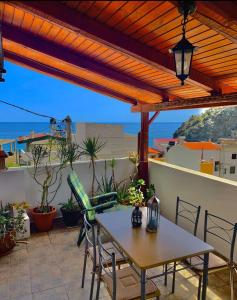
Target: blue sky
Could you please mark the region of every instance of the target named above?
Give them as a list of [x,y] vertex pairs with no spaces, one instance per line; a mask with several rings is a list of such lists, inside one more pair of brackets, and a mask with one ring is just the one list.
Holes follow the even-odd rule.
[[[70,115],[73,121],[88,122],[135,122],[139,121],[139,113],[130,113],[130,105],[80,87],[39,73],[22,67],[6,61],[5,66],[7,72],[4,77],[6,83],[0,83],[0,99],[26,108],[37,112],[55,117],[62,120],[66,115]],[[0,103],[0,107],[1,117],[0,122],[43,122],[47,120],[35,116]],[[181,122],[187,120],[191,115],[200,113],[200,110],[183,110],[179,111],[162,112],[156,120],[160,122]]]

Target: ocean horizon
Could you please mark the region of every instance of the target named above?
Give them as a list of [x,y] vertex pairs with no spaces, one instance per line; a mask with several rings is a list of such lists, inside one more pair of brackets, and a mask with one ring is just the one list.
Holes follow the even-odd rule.
[[[49,133],[49,123],[45,122],[0,122],[0,139],[16,139],[20,136],[28,135],[33,131],[36,133]],[[173,137],[173,134],[183,122],[155,122],[151,124],[149,131],[149,146],[154,146],[153,142],[155,138],[169,138]],[[140,122],[95,122],[101,124],[107,124],[122,125],[123,129],[126,134],[130,134],[137,135],[140,129]],[[75,121],[72,125],[72,132],[75,133],[76,129],[76,123],[80,123]],[[18,144],[17,147],[18,149],[22,149],[24,146]],[[87,122],[90,123],[95,123],[93,122]]]

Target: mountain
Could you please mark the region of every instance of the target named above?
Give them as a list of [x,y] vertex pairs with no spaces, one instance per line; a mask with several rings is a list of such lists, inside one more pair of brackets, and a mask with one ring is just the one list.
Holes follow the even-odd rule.
[[219,138],[227,138],[231,137],[232,130],[237,130],[237,107],[228,107],[226,108],[218,108],[210,109],[206,111],[199,115],[193,115],[178,128],[173,135],[175,138],[179,136],[185,136],[187,141],[200,141],[211,140],[217,142]]

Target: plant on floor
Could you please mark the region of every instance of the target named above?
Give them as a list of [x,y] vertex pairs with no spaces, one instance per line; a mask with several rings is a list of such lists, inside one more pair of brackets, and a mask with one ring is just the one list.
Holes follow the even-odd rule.
[[13,214],[12,205],[8,204],[4,206],[3,205],[1,201],[0,206],[0,256],[5,254],[7,253],[15,246],[16,242],[16,233],[24,233],[24,219],[23,215],[24,213],[24,209],[20,208],[17,209],[18,213],[16,217],[13,216]]
[[36,183],[39,187],[41,192],[41,199],[38,207],[35,207],[32,212],[32,214],[36,227],[41,231],[48,231],[52,226],[53,219],[56,213],[56,209],[52,206],[52,202],[53,202],[61,185],[62,181],[62,171],[66,166],[68,162],[68,154],[66,144],[64,140],[58,141],[51,139],[47,144],[39,145],[33,145],[31,148],[32,161],[33,163],[31,168],[29,168],[29,172],[32,177]]
[[95,189],[94,187],[96,178],[95,169],[95,161],[97,158],[98,153],[104,148],[105,144],[104,142],[100,141],[100,139],[95,137],[91,138],[90,137],[83,140],[83,141],[81,146],[80,147],[82,151],[82,155],[84,155],[90,158],[91,163],[90,166],[92,166],[92,177],[91,188],[91,192],[92,198],[95,194]]
[[112,162],[110,162],[110,164],[112,171],[112,175],[108,176],[107,173],[107,162],[105,159],[104,164],[104,175],[101,176],[101,180],[96,179],[98,187],[98,194],[104,194],[112,192],[116,191],[115,190],[115,186],[114,169],[113,169],[115,165],[114,161],[112,166]]

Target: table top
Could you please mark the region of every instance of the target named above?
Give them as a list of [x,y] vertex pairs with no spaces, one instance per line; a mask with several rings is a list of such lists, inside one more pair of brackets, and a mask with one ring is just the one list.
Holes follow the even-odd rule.
[[138,228],[132,228],[131,221],[131,215],[132,209],[129,209],[121,211],[110,212],[96,215],[96,220],[120,247],[131,260],[141,269],[147,269],[183,259],[213,251],[214,248],[165,218],[161,216],[159,228],[156,233],[150,233],[146,231],[146,208],[142,208],[143,215],[142,222],[142,227]]

